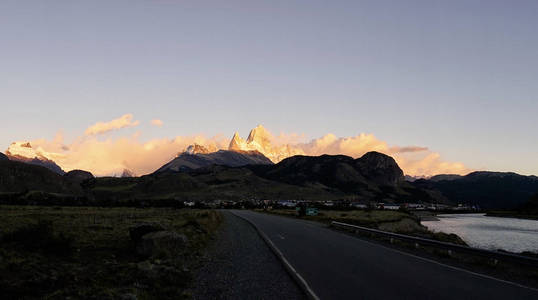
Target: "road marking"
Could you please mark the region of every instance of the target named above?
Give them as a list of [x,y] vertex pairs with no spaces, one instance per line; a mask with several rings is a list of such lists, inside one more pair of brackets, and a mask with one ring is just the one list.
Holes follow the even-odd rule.
[[282,235],[280,234],[279,234],[276,235],[283,240],[286,238]]

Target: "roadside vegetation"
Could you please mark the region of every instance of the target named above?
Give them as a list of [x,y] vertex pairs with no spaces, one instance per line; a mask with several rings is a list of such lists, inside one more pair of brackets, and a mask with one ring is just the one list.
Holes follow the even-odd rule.
[[4,299],[64,299],[68,298],[105,299],[164,299],[191,298],[189,290],[192,284],[192,269],[197,267],[204,248],[212,238],[221,221],[221,214],[212,210],[149,208],[46,207],[22,206],[0,206],[0,290]]

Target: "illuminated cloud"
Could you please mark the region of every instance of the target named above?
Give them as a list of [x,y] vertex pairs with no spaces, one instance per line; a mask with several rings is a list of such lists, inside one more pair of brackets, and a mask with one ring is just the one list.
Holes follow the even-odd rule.
[[39,147],[63,154],[55,156],[55,162],[67,171],[75,169],[90,170],[95,176],[119,176],[126,169],[131,171],[138,175],[142,175],[150,173],[171,160],[190,145],[195,143],[205,145],[214,150],[225,148],[229,140],[219,137],[207,138],[203,136],[188,136],[172,138],[153,139],[148,141],[141,141],[137,133],[131,136],[101,140],[94,136],[78,138],[69,145],[64,145],[61,140],[50,141],[40,140],[32,141]]
[[352,137],[340,138],[333,134],[329,134],[305,144],[298,144],[295,146],[302,149],[307,155],[336,154],[342,154],[357,158],[370,151],[377,151],[392,156],[407,175],[416,176],[431,176],[439,174],[466,174],[471,171],[461,163],[455,162],[449,162],[442,160],[440,154],[435,152],[430,151],[427,147],[409,146],[402,147],[398,146],[393,146],[389,147],[387,143],[378,139],[372,134],[363,134]]
[[163,121],[159,119],[153,119],[152,121],[151,119],[151,124],[154,126],[160,127],[163,126]]
[[91,126],[86,129],[85,134],[89,136],[103,134],[115,130],[123,128],[132,127],[139,125],[139,121],[133,121],[133,114],[125,114],[119,118],[112,120],[108,122],[99,122]]
[[407,146],[403,147],[393,146],[395,147],[391,147],[390,150],[393,153],[405,153],[420,152],[426,151],[430,150],[426,147],[412,146]]
[[[52,140],[39,139],[30,142],[38,149],[44,153],[48,153],[64,170],[81,169],[90,171],[97,176],[120,175],[125,168],[139,175],[151,173],[172,159],[178,154],[194,143],[202,145],[213,151],[220,149],[227,149],[230,142],[231,136],[218,135],[213,137],[207,137],[202,135],[188,136],[178,136],[174,138],[161,138],[142,141],[138,132],[129,136],[102,139],[98,134],[121,128],[135,126],[138,122],[133,122],[133,115],[126,115],[118,119],[105,123],[97,123],[86,130],[86,134],[69,143],[65,143],[63,136],[59,134]],[[455,174],[465,174],[470,171],[461,163],[444,161],[439,153],[433,152],[426,147],[389,145],[372,134],[363,133],[352,137],[338,137],[332,133],[304,143],[304,135],[283,133],[276,135],[264,131],[264,137],[270,138],[269,145],[263,145],[262,150],[270,151],[267,155],[278,161],[291,155],[300,154],[308,155],[337,154],[342,154],[357,158],[370,151],[377,151],[392,156],[407,175],[418,176],[429,176],[446,173]]]

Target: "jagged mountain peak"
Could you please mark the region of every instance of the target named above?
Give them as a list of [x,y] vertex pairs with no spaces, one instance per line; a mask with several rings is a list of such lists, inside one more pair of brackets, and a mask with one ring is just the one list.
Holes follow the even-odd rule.
[[298,148],[291,147],[288,145],[284,145],[276,146],[272,144],[273,136],[267,129],[261,125],[259,125],[251,130],[246,141],[241,138],[237,132],[234,135],[229,145],[229,150],[234,151],[257,151],[269,158],[272,162],[276,163],[288,157],[295,155],[304,155],[304,151]]
[[234,151],[242,150],[246,150],[246,143],[240,136],[238,132],[235,132],[229,144],[229,150]]
[[247,143],[250,144],[256,143],[257,144],[262,148],[266,148],[271,146],[271,142],[272,136],[262,125],[258,125],[258,126],[251,130],[247,139]]

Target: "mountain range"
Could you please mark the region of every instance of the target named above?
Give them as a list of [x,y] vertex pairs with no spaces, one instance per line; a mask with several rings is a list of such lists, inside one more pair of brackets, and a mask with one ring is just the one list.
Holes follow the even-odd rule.
[[76,170],[66,173],[41,149],[34,149],[30,143],[17,142],[11,145],[5,155],[0,153],[0,195],[14,197],[37,191],[74,196],[78,199],[116,203],[120,201],[143,199],[182,199],[206,201],[221,199],[285,199],[332,200],[345,199],[353,201],[398,203],[413,202],[477,205],[486,209],[511,209],[519,207],[538,192],[538,177],[496,172],[474,172],[464,176],[448,174],[443,174],[427,178],[410,178],[406,176],[392,157],[376,152],[370,152],[357,159],[342,155],[303,156],[299,155],[283,158],[278,154],[285,153],[291,155],[296,150],[279,148],[271,145],[267,133],[263,127],[259,126],[252,130],[245,142],[236,133],[230,142],[228,150],[210,150],[203,146],[195,144],[190,146],[152,174],[138,177],[127,170],[119,177],[94,178],[89,172]]

